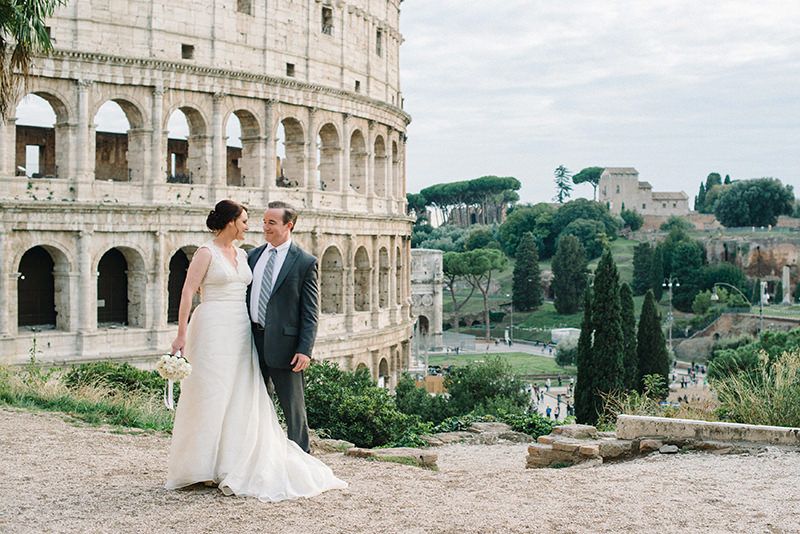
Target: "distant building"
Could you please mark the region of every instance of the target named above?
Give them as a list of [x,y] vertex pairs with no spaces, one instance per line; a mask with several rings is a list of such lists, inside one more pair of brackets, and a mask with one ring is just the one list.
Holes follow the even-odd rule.
[[613,214],[620,214],[623,207],[627,209],[636,211],[642,215],[665,216],[677,215],[679,216],[688,215],[690,211],[688,202],[689,198],[685,192],[663,192],[653,191],[652,184],[638,179],[639,172],[634,168],[605,168],[601,176],[598,186],[599,194],[598,199],[601,203],[606,203]]

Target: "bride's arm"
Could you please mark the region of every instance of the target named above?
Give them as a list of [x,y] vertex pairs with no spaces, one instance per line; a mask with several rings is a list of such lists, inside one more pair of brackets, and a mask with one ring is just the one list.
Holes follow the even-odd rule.
[[202,247],[196,251],[188,269],[186,279],[182,289],[178,320],[178,333],[172,344],[172,353],[174,354],[179,350],[183,352],[186,342],[186,332],[194,295],[198,290],[207,271],[211,260],[211,252],[207,247]]

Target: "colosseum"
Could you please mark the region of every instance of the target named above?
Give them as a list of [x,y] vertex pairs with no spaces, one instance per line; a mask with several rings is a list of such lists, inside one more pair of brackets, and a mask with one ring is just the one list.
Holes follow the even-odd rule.
[[[143,357],[165,351],[174,335],[180,291],[193,251],[210,237],[203,224],[210,207],[222,197],[244,202],[256,216],[269,200],[286,200],[301,209],[295,239],[320,259],[321,312],[316,357],[335,361],[347,369],[368,366],[376,380],[390,387],[408,364],[412,322],[410,310],[410,218],[405,214],[405,130],[411,119],[402,109],[399,75],[400,0],[176,0],[167,3],[150,0],[72,0],[47,23],[56,52],[36,61],[32,77],[13,117],[1,124],[0,151],[0,364],[24,363],[35,348],[40,361],[64,362]],[[257,224],[241,246],[250,249],[263,241]]]

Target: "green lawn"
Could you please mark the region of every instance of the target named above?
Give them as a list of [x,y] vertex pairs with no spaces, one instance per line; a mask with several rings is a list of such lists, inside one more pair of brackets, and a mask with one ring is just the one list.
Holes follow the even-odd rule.
[[469,354],[457,355],[452,354],[444,355],[433,355],[428,357],[429,365],[439,365],[445,367],[451,365],[459,366],[475,362],[481,362],[493,357],[499,357],[507,361],[512,367],[515,374],[522,375],[532,375],[547,374],[567,376],[576,375],[575,367],[559,367],[553,358],[516,352],[506,353]]

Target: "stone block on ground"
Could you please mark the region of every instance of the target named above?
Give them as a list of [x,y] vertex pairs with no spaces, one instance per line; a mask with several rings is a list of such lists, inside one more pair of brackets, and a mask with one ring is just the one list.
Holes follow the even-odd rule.
[[590,444],[581,445],[578,451],[581,456],[592,458],[600,458],[599,444],[595,443],[588,443]]
[[445,444],[443,440],[436,435],[428,435],[426,434],[419,437],[430,447],[435,447],[442,446]]
[[659,450],[664,444],[661,440],[653,439],[642,439],[639,443],[639,452],[644,453],[648,453]]
[[553,451],[552,445],[547,444],[543,444],[535,443],[537,444],[532,444],[528,446],[528,452],[529,456],[541,456]]
[[599,454],[604,460],[621,458],[630,455],[632,451],[632,442],[627,440],[615,440],[604,440],[599,442]]
[[513,431],[500,433],[498,436],[499,439],[516,443],[527,443],[531,442],[533,438],[529,435],[524,433]]
[[543,436],[539,436],[536,441],[541,444],[548,444],[548,445],[553,443],[555,439],[552,435],[545,435]]
[[569,438],[558,438],[552,442],[552,446],[554,450],[556,450],[571,453],[577,452],[578,450],[584,442],[580,440]]
[[573,424],[571,425],[563,425],[554,427],[552,433],[553,435],[579,439],[594,439],[597,435],[597,431],[594,426],[577,424]]
[[665,445],[659,448],[659,452],[662,454],[676,454],[679,450],[679,448],[675,445]]
[[458,443],[471,440],[475,438],[475,433],[468,432],[464,431],[456,431],[452,432],[448,432],[438,433],[434,436],[439,439],[445,445],[454,443]]
[[396,462],[428,468],[436,468],[436,463],[438,459],[438,455],[434,452],[426,450],[413,448],[365,449],[355,447],[347,450],[346,455],[361,458],[373,458],[379,460]]
[[340,452],[344,452],[354,447],[354,444],[350,442],[342,440],[332,439],[312,438],[310,444],[311,449],[317,452],[327,453]]
[[467,431],[475,433],[503,433],[511,431],[511,428],[508,424],[499,422],[476,422],[471,424]]

